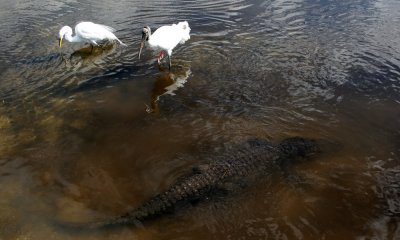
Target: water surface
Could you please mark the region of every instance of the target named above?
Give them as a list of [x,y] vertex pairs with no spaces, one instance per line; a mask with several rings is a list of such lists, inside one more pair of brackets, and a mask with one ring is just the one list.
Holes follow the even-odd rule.
[[[0,239],[356,239],[400,239],[400,170],[399,166],[400,144],[400,41],[400,2],[393,0],[366,0],[344,1],[335,0],[217,1],[93,1],[55,1],[51,0],[21,1],[5,1],[0,2],[0,167]],[[192,167],[210,160],[216,152],[224,152],[250,138],[265,138],[275,142],[296,135],[340,142],[340,149],[316,157],[311,161],[293,166],[288,177],[282,173],[273,173],[246,189],[189,206],[173,214],[144,224],[144,228],[124,227],[113,231],[73,232],[57,228],[51,223],[56,219],[70,221],[89,221],[118,215],[138,205],[155,194],[164,190]],[[137,57],[142,27],[148,25],[153,28],[187,19],[192,30],[190,40],[174,49],[171,73],[164,62],[160,69],[155,62],[155,53],[146,48],[140,61]],[[57,34],[62,25],[74,25],[83,19],[115,27],[117,36],[129,47],[115,45],[95,49],[92,53],[86,45],[65,43],[62,49],[58,49]]]

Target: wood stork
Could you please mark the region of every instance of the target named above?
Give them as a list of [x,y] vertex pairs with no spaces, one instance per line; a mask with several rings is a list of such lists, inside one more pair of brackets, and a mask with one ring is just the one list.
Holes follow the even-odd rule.
[[145,44],[145,41],[147,41],[150,47],[155,50],[160,50],[160,53],[157,59],[159,65],[161,60],[165,57],[165,52],[167,53],[169,61],[169,69],[171,69],[171,59],[172,51],[179,43],[182,44],[186,42],[186,41],[190,39],[190,30],[191,30],[187,21],[184,21],[177,24],[159,27],[152,35],[150,27],[147,26],[143,28],[142,33],[142,37],[141,44],[139,52],[139,58],[140,60],[141,51]]

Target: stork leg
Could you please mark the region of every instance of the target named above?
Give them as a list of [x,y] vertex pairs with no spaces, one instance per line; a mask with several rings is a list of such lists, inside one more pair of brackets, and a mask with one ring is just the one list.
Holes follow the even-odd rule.
[[164,58],[165,54],[164,51],[160,51],[160,53],[157,59],[159,65],[160,65],[160,61]]
[[169,63],[168,61],[169,65],[168,64],[169,67],[169,71],[171,71],[171,57],[168,53],[168,57]]

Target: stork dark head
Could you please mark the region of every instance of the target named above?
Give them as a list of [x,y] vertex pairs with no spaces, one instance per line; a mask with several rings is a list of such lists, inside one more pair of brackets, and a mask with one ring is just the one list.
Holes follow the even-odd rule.
[[139,60],[140,58],[141,52],[145,44],[145,41],[148,41],[151,34],[151,30],[149,26],[145,26],[142,30],[142,35],[141,44],[139,52]]
[[149,26],[145,26],[142,30],[142,41],[148,41],[149,39],[150,34],[151,36],[151,30]]

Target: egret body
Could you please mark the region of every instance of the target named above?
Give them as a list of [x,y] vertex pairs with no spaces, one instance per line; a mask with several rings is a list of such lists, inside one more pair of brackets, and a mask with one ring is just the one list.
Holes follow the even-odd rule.
[[97,46],[99,41],[108,41],[112,42],[116,41],[123,45],[127,46],[119,40],[113,33],[115,31],[113,28],[103,25],[90,22],[79,22],[75,27],[75,34],[76,35],[72,36],[73,32],[71,27],[67,26],[62,27],[59,32],[59,47],[62,48],[62,41],[65,37],[65,39],[70,42],[80,42],[87,43]]

